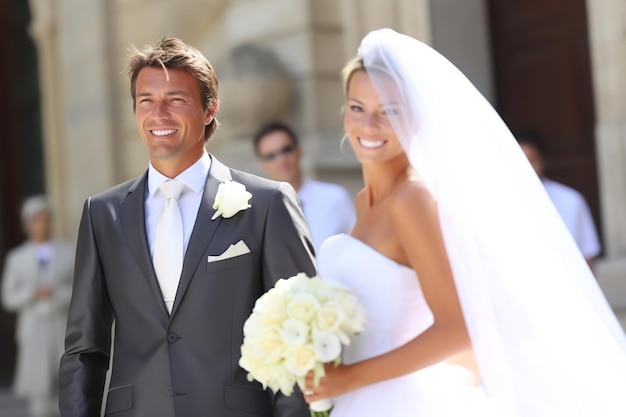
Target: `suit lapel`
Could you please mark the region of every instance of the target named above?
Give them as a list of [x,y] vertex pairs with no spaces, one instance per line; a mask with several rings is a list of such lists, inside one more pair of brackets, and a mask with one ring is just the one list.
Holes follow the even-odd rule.
[[215,211],[212,206],[220,183],[231,179],[230,171],[228,167],[219,162],[215,157],[211,156],[212,160],[209,174],[206,183],[195,224],[190,239],[184,261],[181,277],[172,311],[172,316],[175,314],[178,307],[181,302],[195,272],[199,263],[203,261],[203,256],[218,227],[222,220],[222,216],[212,221],[211,218]]
[[120,210],[122,223],[124,232],[129,243],[130,248],[143,275],[153,295],[158,302],[164,314],[168,314],[154,270],[146,235],[145,226],[145,195],[147,176],[147,172],[130,187],[127,195],[122,201]]

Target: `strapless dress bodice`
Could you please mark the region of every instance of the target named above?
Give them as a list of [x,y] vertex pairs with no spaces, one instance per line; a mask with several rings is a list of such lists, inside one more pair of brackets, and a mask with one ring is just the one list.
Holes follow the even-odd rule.
[[361,241],[349,235],[341,234],[327,239],[322,246],[318,258],[318,267],[321,278],[338,282],[352,291],[366,310],[367,322],[365,330],[357,336],[344,352],[344,363],[351,363],[384,353],[408,342],[433,324],[433,315],[426,301],[414,270],[387,257]]
[[[322,278],[338,282],[352,291],[366,310],[367,322],[363,331],[353,338],[342,354],[344,363],[350,364],[387,353],[413,339],[434,324],[434,317],[427,303],[414,270],[391,259],[351,235],[341,234],[329,238],[322,244],[318,256],[318,271]],[[365,386],[335,397],[331,417],[377,417],[383,415],[398,417],[459,417],[492,417],[501,415],[492,412],[482,389],[473,385],[473,375],[462,367],[442,362],[405,375]]]

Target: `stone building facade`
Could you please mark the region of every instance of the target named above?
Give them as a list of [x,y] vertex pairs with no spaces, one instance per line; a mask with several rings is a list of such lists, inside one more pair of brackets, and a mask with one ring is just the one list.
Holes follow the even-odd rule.
[[[214,0],[30,0],[32,16],[31,32],[38,47],[43,103],[44,144],[47,188],[58,209],[57,233],[69,237],[75,236],[84,198],[145,171],[148,156],[136,132],[124,69],[125,51],[128,44],[144,45],[165,35],[178,36],[202,50],[215,66],[220,82],[221,110],[217,118],[223,123],[208,148],[227,164],[253,172],[257,170],[249,138],[255,127],[268,119],[279,118],[290,122],[302,136],[306,168],[310,175],[344,184],[354,193],[360,186],[360,171],[348,148],[341,150],[342,125],[340,110],[343,101],[339,70],[355,52],[361,37],[371,29],[388,26],[430,43],[454,61],[490,100],[494,94],[486,0]],[[595,272],[613,306],[626,310],[626,37],[626,5],[620,0],[586,0],[596,114],[596,148],[605,253]]]

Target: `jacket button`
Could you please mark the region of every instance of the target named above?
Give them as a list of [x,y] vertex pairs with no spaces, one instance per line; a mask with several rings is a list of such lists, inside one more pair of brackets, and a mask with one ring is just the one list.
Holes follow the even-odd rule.
[[172,397],[173,393],[172,387],[171,386],[167,386],[165,392],[166,390],[166,394],[168,397]]
[[174,332],[172,332],[168,334],[167,339],[169,343],[175,343],[181,338]]

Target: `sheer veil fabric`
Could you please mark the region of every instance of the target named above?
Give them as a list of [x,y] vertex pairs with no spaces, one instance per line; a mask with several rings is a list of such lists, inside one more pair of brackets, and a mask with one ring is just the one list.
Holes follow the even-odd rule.
[[[530,417],[555,416],[626,416],[626,337],[586,263],[510,131],[490,104],[452,63],[427,45],[388,28],[368,33],[358,51],[383,103],[400,102],[401,111],[391,117],[394,128],[411,162],[438,202],[441,225],[467,325],[480,367],[482,383],[489,398],[506,411],[506,415]],[[392,77],[399,89],[395,94],[385,90],[379,76],[380,72]]]

